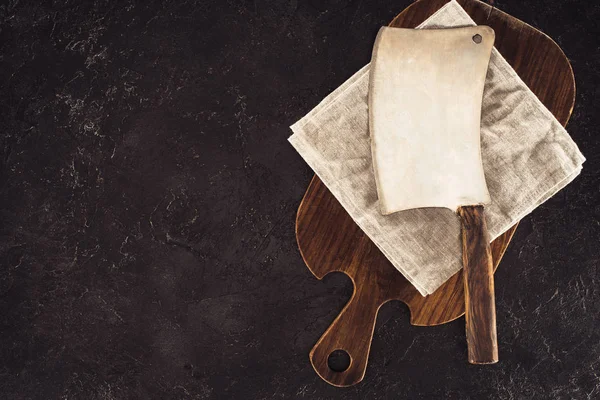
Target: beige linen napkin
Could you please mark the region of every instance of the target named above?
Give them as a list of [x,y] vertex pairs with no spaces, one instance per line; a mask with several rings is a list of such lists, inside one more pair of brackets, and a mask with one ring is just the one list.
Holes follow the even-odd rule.
[[[358,225],[378,247],[396,268],[424,295],[430,294],[462,267],[459,220],[451,210],[439,208],[416,209],[385,216],[380,213],[372,164],[369,136],[367,101],[368,97],[369,69],[368,64],[327,97],[315,108],[291,127],[294,134],[288,139]],[[485,85],[481,125],[482,151],[485,174],[492,201],[486,209],[488,228],[493,240],[574,179],[580,172],[585,159],[566,131],[550,112],[528,88],[497,50],[493,48]],[[456,1],[450,1],[416,29],[476,25]]]

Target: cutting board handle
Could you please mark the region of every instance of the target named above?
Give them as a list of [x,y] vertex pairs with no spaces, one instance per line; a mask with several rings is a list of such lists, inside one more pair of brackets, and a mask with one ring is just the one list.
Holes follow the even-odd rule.
[[[312,349],[310,353],[310,359],[314,369],[322,379],[335,386],[342,387],[354,385],[363,379],[366,369],[377,313],[382,302],[375,298],[370,290],[358,290],[355,283],[355,289],[352,297],[345,307]],[[350,363],[346,370],[340,371],[335,371],[330,368],[328,361],[331,354],[336,350],[341,350],[350,356]]]
[[466,333],[468,349],[468,361],[473,364],[490,364],[498,362],[498,353],[494,286],[493,265],[492,255],[483,206],[464,206],[457,209],[461,220],[462,244],[464,275]]

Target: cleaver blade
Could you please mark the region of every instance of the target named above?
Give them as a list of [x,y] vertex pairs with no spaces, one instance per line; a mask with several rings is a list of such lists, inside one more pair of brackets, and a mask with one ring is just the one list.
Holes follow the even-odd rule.
[[420,30],[384,27],[379,31],[374,47],[370,76],[369,112],[372,154],[380,208],[383,215],[414,208],[431,207],[444,207],[455,211],[461,205],[488,204],[490,199],[483,170],[480,147],[480,129],[482,94],[494,36],[493,30],[486,26],[449,29]]

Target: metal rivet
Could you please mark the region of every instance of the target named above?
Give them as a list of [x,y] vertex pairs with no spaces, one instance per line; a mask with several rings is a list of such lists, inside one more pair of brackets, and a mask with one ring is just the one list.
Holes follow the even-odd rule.
[[482,42],[482,36],[479,34],[475,34],[472,38],[473,41],[478,44]]

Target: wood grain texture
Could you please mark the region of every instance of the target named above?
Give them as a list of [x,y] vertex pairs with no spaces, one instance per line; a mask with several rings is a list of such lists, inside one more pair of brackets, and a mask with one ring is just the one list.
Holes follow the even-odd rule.
[[[453,276],[433,294],[423,297],[391,264],[358,227],[316,175],[312,180],[298,209],[296,224],[296,235],[300,251],[307,266],[316,277],[321,279],[330,272],[339,271],[346,273],[354,283],[354,292],[350,300],[310,352],[311,362],[315,370],[325,381],[337,386],[349,386],[361,382],[365,373],[377,311],[386,301],[399,300],[407,304],[411,313],[411,324],[429,326],[449,322],[464,315],[464,289],[462,271]],[[574,105],[575,83],[570,64],[559,46],[546,35],[523,22],[484,3],[474,0],[459,0],[460,4],[477,23],[491,26],[496,34],[495,46],[529,87],[562,124],[566,125]],[[421,0],[410,5],[392,21],[391,26],[414,28],[445,4],[449,0]],[[351,366],[341,373],[328,369],[327,356],[336,349],[346,350],[351,357]],[[516,229],[516,225],[492,242],[491,250],[496,269]]]
[[463,206],[458,208],[458,212],[461,222],[461,229],[464,285],[465,297],[465,311],[466,333],[469,362],[473,364],[490,364],[498,362],[498,352],[494,284],[494,272],[492,255],[483,205],[476,206]]

